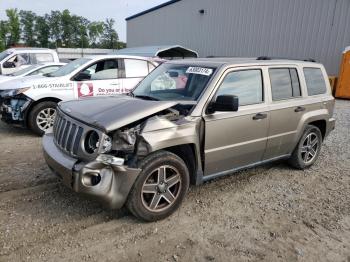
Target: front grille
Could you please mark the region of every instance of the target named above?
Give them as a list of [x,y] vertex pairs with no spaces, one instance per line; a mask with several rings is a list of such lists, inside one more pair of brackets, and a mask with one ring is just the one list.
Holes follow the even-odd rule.
[[77,156],[78,154],[80,142],[84,131],[84,128],[77,122],[69,118],[58,111],[55,120],[54,127],[53,125],[54,140],[57,146],[68,153],[73,156]]

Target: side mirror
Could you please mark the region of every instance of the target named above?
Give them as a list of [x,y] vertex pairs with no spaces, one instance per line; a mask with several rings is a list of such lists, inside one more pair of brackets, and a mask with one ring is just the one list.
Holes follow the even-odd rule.
[[79,81],[89,80],[91,79],[91,75],[83,72],[79,72],[74,78],[74,80]]
[[221,95],[217,97],[215,102],[213,102],[209,105],[208,112],[209,113],[213,113],[217,111],[227,112],[231,112],[238,111],[239,105],[239,99],[237,96],[233,95]]
[[14,62],[11,62],[7,61],[3,63],[3,68],[15,68],[16,66]]

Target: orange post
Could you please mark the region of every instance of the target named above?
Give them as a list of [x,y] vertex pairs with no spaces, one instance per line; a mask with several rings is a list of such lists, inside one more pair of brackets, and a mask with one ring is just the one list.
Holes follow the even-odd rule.
[[350,47],[347,47],[344,52],[343,54],[342,63],[341,65],[339,77],[337,82],[336,92],[335,96],[338,98],[343,98],[350,99]]

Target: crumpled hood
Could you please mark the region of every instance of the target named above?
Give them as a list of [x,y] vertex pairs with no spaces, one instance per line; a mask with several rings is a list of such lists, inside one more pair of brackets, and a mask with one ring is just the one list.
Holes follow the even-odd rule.
[[65,113],[76,119],[100,128],[108,132],[112,131],[164,110],[170,108],[179,103],[175,101],[155,101],[143,100],[123,95],[118,95],[120,96],[109,97],[87,98],[87,99],[64,102],[59,103],[59,108]]
[[31,76],[28,76],[11,79],[2,83],[0,79],[0,90],[10,90],[22,88],[27,87],[32,87],[37,84],[41,84],[49,82],[53,82],[57,79],[58,81],[59,79],[51,77],[46,77],[39,75],[35,75]]

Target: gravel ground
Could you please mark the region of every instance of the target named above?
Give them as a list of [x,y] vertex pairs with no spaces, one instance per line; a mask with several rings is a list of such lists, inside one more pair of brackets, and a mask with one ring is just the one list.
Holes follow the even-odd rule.
[[192,187],[181,208],[172,216],[165,220],[155,223],[141,223],[125,210],[115,211],[105,210],[97,203],[83,199],[61,185],[48,169],[44,162],[41,151],[41,140],[27,131],[0,124],[0,261],[254,261],[258,260],[273,261],[350,261],[350,101],[336,101],[337,128],[326,140],[319,160],[311,169],[299,171],[289,168],[283,161],[240,172],[234,175],[213,181],[198,187]]

